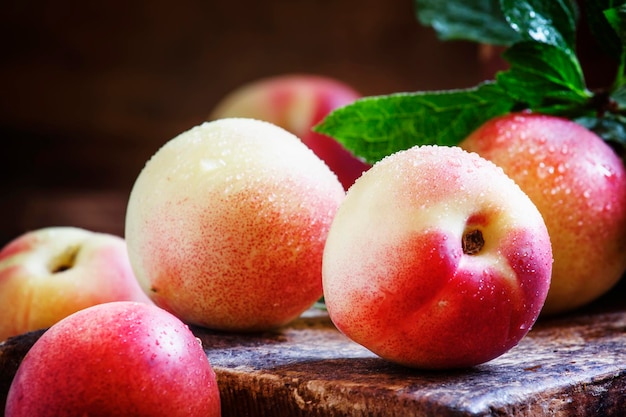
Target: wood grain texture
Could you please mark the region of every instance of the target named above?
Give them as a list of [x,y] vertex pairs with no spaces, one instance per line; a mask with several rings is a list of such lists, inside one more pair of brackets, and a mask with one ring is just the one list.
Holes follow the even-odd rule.
[[386,362],[347,339],[334,328],[326,316],[304,317],[280,332],[254,336],[228,335],[195,328],[217,373],[221,389],[224,416],[545,416],[587,416],[592,415],[623,416],[626,388],[626,311],[612,313],[580,315],[541,321],[515,349],[494,360],[471,369],[445,372],[428,372],[405,368]]

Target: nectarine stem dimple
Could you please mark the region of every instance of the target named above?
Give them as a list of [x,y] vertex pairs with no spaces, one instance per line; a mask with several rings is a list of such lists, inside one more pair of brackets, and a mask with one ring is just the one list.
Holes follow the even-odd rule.
[[484,240],[483,235],[481,231],[477,229],[474,230],[466,231],[463,236],[462,243],[462,248],[464,253],[470,255],[478,254],[484,245]]
[[64,252],[57,257],[53,259],[50,265],[50,271],[53,273],[57,273],[65,271],[73,267],[75,263],[79,251],[79,247],[74,246],[69,248]]

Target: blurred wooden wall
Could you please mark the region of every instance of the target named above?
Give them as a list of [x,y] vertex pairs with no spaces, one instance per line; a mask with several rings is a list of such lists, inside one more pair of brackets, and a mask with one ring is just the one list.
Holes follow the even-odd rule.
[[471,87],[486,77],[475,45],[461,42],[440,43],[432,31],[418,25],[411,0],[313,0],[219,1],[209,0],[84,2],[65,0],[9,0],[2,3],[0,25],[0,244],[29,229],[55,225],[75,225],[122,235],[126,200],[134,181],[146,160],[167,140],[203,121],[220,98],[241,84],[265,76],[296,72],[321,74],[341,79],[367,95],[396,92]]

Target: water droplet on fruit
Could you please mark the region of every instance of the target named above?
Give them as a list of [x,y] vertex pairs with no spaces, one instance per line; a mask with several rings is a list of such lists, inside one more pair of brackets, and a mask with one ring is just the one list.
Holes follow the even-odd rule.
[[221,167],[225,166],[227,164],[221,159],[216,160],[210,159],[201,159],[200,162],[200,166],[203,171],[212,171]]
[[567,188],[560,184],[556,184],[553,188],[552,191],[552,195],[555,196],[559,193],[561,195],[558,200],[555,201],[555,204],[563,204],[563,199],[562,195],[568,193],[568,188]]
[[233,190],[233,185],[231,184],[229,184],[224,187],[223,192],[226,196],[227,195]]
[[451,166],[455,167],[459,167],[462,166],[462,162],[457,158],[453,158],[453,159],[448,160],[448,164]]
[[614,174],[612,170],[608,167],[604,165],[599,165],[598,168],[598,172],[599,170],[600,174],[607,178],[609,178],[613,176]]
[[548,166],[543,162],[538,163],[537,172],[538,177],[543,179],[544,178],[548,177],[550,175],[554,174],[555,170],[556,169],[552,166]]

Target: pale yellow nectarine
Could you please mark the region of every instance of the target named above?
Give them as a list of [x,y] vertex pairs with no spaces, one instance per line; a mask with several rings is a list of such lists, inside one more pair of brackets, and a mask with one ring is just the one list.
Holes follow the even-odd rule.
[[252,119],[230,118],[203,123],[169,141],[148,162],[136,180],[129,199],[126,222],[126,235],[130,259],[141,285],[154,302],[189,323],[222,330],[257,331],[284,325],[298,316],[322,295],[321,278],[322,253],[330,223],[346,193],[337,178],[323,162],[294,135],[272,124]]
[[81,309],[104,302],[128,300],[151,303],[138,284],[130,264],[125,240],[118,236],[72,227],[48,227],[27,232],[7,244],[0,252],[0,305],[2,309],[0,316],[0,340],[26,332],[49,327],[63,318]]

